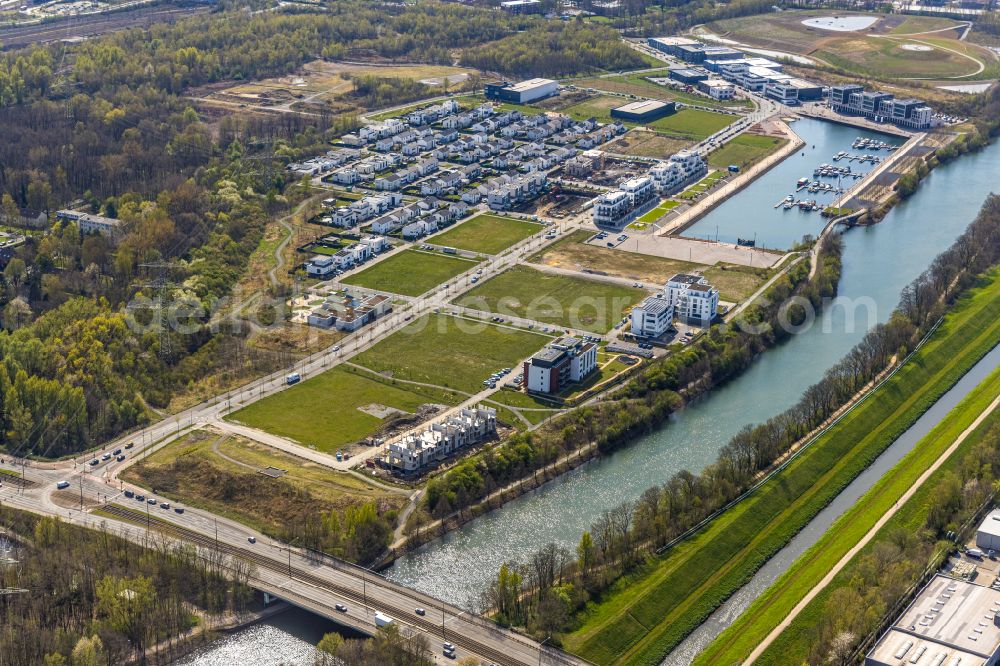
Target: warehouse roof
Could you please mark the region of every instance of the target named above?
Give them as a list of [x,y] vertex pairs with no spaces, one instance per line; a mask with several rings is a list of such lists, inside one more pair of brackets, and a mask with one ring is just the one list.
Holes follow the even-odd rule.
[[[915,663],[919,666],[930,663],[941,653],[945,653],[944,663],[958,663],[951,660],[960,656],[961,666],[983,666],[1000,647],[1000,628],[995,617],[1000,610],[1000,591],[991,588],[944,576],[939,574],[932,579],[869,654],[868,663],[891,664]],[[912,661],[920,653],[918,660]]]
[[668,106],[668,104],[664,102],[656,100],[643,100],[639,101],[635,101],[614,109],[615,111],[640,114],[658,110]]
[[978,532],[988,534],[992,536],[1000,537],[1000,510],[995,510],[986,517],[978,528]]
[[535,78],[519,82],[510,87],[509,90],[518,92],[522,92],[546,85],[556,83],[555,81],[542,78]]

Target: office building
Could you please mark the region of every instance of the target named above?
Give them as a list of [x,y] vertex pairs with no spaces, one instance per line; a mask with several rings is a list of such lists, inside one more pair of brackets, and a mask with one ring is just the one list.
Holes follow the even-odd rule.
[[543,6],[541,0],[507,0],[500,3],[501,10],[514,15],[529,14],[539,14],[543,13]]

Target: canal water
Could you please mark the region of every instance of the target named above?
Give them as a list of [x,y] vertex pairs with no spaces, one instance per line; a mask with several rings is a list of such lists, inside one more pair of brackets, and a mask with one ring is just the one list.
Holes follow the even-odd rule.
[[[813,170],[824,163],[840,167],[849,166],[854,173],[867,173],[878,165],[844,160],[834,162],[832,157],[841,151],[856,154],[868,153],[884,158],[892,154],[884,150],[875,151],[850,148],[858,136],[873,139],[900,146],[905,140],[894,136],[804,117],[790,125],[806,144],[763,175],[744,191],[724,202],[683,232],[683,236],[736,243],[738,238],[755,239],[759,247],[788,249],[807,235],[817,236],[827,221],[817,212],[804,212],[796,208],[789,210],[774,205],[791,193],[795,199],[816,200],[820,207],[832,204],[839,195],[831,193],[810,193],[806,190],[796,191],[796,183],[802,177],[836,186],[837,178],[813,177]],[[861,181],[845,177],[841,182],[845,190]]]
[[[626,448],[567,474],[526,495],[401,558],[385,574],[391,579],[470,609],[478,607],[483,589],[504,561],[522,561],[544,544],[554,541],[573,550],[581,535],[601,512],[624,501],[636,499],[647,487],[661,484],[683,469],[697,471],[714,461],[720,448],[744,425],[761,422],[789,407],[862,337],[871,324],[888,319],[902,289],[967,227],[992,189],[1000,189],[1000,143],[936,169],[912,197],[895,208],[880,225],[852,229],[846,233],[839,301],[817,315],[811,326],[779,347],[766,352],[738,379],[714,391],[676,416],[669,424]],[[747,231],[764,223],[759,218],[775,212],[746,208],[747,214],[733,217],[734,232],[746,237]],[[729,201],[760,197],[756,189],[767,184],[762,179]],[[818,131],[844,135],[842,126],[809,120]],[[851,141],[858,132],[848,131]]]
[[294,608],[271,618],[236,631],[192,653],[179,661],[174,662],[174,666],[231,666],[235,664],[242,666],[273,666],[278,663],[287,666],[314,666],[318,652],[315,647],[325,633],[336,631],[336,624],[301,609]]
[[857,502],[879,479],[913,449],[918,442],[973,389],[1000,365],[1000,345],[983,358],[866,469],[781,550],[767,562],[747,584],[741,588],[678,646],[663,662],[664,666],[686,666],[745,610],[761,594],[790,567],[795,560],[820,539],[837,518]]

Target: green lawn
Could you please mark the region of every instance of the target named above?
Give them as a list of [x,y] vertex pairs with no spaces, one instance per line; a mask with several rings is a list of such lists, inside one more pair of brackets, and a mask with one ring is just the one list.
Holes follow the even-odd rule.
[[709,167],[725,170],[731,165],[736,165],[744,170],[781,148],[788,141],[783,138],[743,133],[710,154],[708,159]]
[[355,363],[394,378],[427,383],[473,393],[483,389],[482,383],[491,373],[506,367],[512,367],[537,351],[552,338],[535,333],[447,315],[428,315],[413,322],[355,358]]
[[693,140],[701,140],[726,127],[738,118],[732,115],[717,113],[700,109],[684,108],[674,114],[664,117],[646,125],[648,126],[674,136],[681,136]]
[[[891,470],[849,510],[760,597],[698,657],[696,664],[705,665],[740,662],[844,556],[898,500],[928,467],[936,460],[1000,393],[1000,369],[997,369],[960,403]],[[960,446],[938,470],[925,481],[921,488],[831,582],[793,621],[754,663],[763,664],[805,663],[809,655],[810,637],[815,635],[823,608],[832,591],[847,584],[857,559],[895,531],[914,532],[924,527],[928,510],[935,500],[929,496],[937,486],[937,482],[1000,418],[1000,412],[993,412]]]
[[431,244],[493,255],[497,254],[526,238],[543,230],[544,226],[534,222],[503,216],[488,214],[482,214],[427,239]]
[[752,495],[719,517],[697,535],[671,549],[645,571],[624,584],[591,609],[582,626],[563,641],[566,648],[597,664],[653,664],[658,662],[776,552],[925,411],[983,355],[1000,341],[1000,270],[994,271],[988,284],[958,303],[935,334],[904,368],[811,445],[788,466]]
[[397,384],[341,367],[337,367],[246,407],[230,415],[227,419],[292,439],[324,451],[331,451],[369,436],[378,430],[384,420],[358,409],[369,405],[381,405],[413,414],[420,405],[431,403],[457,404],[463,397],[452,392]]
[[418,296],[475,267],[477,261],[436,253],[410,249],[389,257],[341,281],[345,284],[354,285],[409,296]]
[[662,202],[662,203],[639,218],[638,222],[645,224],[648,224],[654,222],[671,210],[681,204],[675,201],[667,199]]
[[524,266],[516,266],[488,280],[454,301],[461,305],[494,314],[522,317],[548,324],[584,330],[602,334],[610,330],[629,308],[641,300],[645,294],[643,290],[573,276],[550,274]]

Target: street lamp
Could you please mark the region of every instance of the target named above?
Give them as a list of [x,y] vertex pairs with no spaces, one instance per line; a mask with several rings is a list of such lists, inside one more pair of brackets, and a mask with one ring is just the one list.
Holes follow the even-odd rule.
[[551,639],[551,635],[550,635],[546,637],[546,639],[541,642],[539,646],[539,657],[538,662],[539,666],[541,666],[542,652],[542,647]]

